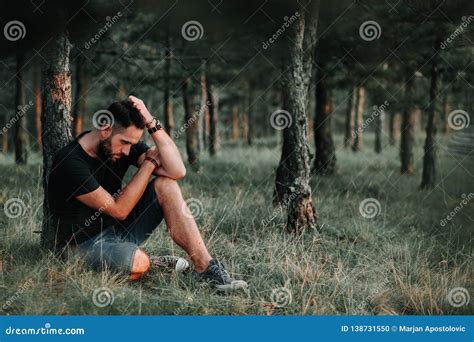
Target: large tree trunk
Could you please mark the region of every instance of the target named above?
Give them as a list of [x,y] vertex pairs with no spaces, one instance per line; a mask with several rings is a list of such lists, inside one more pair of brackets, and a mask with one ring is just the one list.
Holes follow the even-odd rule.
[[186,135],[186,146],[188,161],[191,167],[194,171],[198,171],[199,169],[198,133],[199,117],[200,112],[195,112],[191,100],[191,96],[189,93],[189,87],[191,82],[191,78],[187,78],[182,84],[182,88],[183,104],[185,115],[185,124],[184,124]]
[[164,123],[164,127],[166,132],[173,138],[174,121],[173,116],[173,110],[172,101],[170,97],[170,83],[171,61],[172,56],[171,53],[171,43],[169,34],[167,34],[166,41],[165,53],[164,80],[164,98],[163,103]]
[[320,65],[315,89],[316,105],[314,120],[314,138],[316,150],[313,169],[318,174],[334,174],[336,167],[336,161],[335,148],[332,135],[332,103],[331,92],[328,85],[328,75],[325,70],[324,66]]
[[383,130],[384,118],[385,114],[383,110],[378,109],[374,120],[375,137],[374,142],[374,151],[379,155],[382,151],[382,140]]
[[15,160],[16,164],[22,165],[27,163],[27,150],[28,138],[26,130],[26,113],[27,111],[25,107],[26,103],[24,72],[24,56],[22,52],[17,52],[16,79],[16,87],[15,106],[16,110],[15,115],[15,120],[13,134],[15,154]]
[[208,64],[205,75],[207,105],[209,113],[209,152],[211,156],[215,156],[219,149],[219,142],[218,119],[218,112],[216,104],[216,99],[213,93],[213,87],[210,78],[210,69]]
[[43,247],[50,249],[54,248],[55,236],[55,226],[52,224],[48,201],[48,178],[52,166],[53,158],[57,151],[69,143],[72,139],[71,126],[72,121],[71,110],[71,81],[69,65],[70,44],[67,32],[62,32],[53,38],[45,49],[45,62],[42,72],[42,116],[43,166],[44,208],[43,227],[41,241]]
[[42,149],[41,126],[41,70],[39,65],[35,65],[33,69],[34,96],[35,98],[35,122],[36,134],[37,144],[36,146],[38,150]]
[[413,100],[413,90],[414,82],[413,73],[408,73],[405,85],[404,106],[401,129],[400,153],[401,163],[401,174],[405,174],[410,175],[414,173],[413,148],[415,129],[415,119],[416,109]]
[[75,89],[75,100],[73,112],[73,136],[76,137],[82,132],[83,128],[84,115],[86,111],[88,91],[88,78],[87,61],[85,57],[79,56],[76,62]]
[[307,8],[299,11],[298,19],[294,22],[286,36],[286,59],[282,82],[284,95],[283,100],[284,109],[288,111],[291,120],[283,131],[283,142],[281,158],[276,173],[274,202],[282,205],[287,208],[287,229],[296,234],[300,234],[307,228],[316,228],[316,213],[313,205],[311,188],[309,184],[310,176],[310,154],[307,137],[307,102],[312,65],[314,48],[316,40],[317,21],[319,12],[319,0],[314,0],[309,3]]
[[345,125],[344,136],[344,147],[347,148],[353,144],[353,136],[352,134],[354,130],[355,105],[356,103],[356,91],[355,87],[351,87],[349,93],[346,111]]
[[365,89],[362,85],[358,85],[356,89],[356,103],[355,107],[356,107],[355,117],[354,119],[355,121],[353,133],[353,138],[352,151],[356,152],[360,151],[362,143],[362,132],[363,116],[365,108]]
[[[424,149],[423,163],[422,180],[420,185],[421,189],[430,189],[435,186],[436,176],[436,145],[435,141],[436,131],[436,124],[435,120],[438,91],[438,80],[439,76],[438,71],[438,58],[436,54],[432,60],[431,71],[430,96],[430,100],[428,108],[426,127],[426,135]],[[436,52],[441,43],[441,39],[437,37],[434,46]]]

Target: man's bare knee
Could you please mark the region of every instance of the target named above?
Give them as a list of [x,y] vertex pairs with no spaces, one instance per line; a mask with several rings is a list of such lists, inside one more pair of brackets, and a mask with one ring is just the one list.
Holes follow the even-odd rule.
[[135,254],[134,256],[132,268],[130,278],[130,280],[136,280],[140,278],[145,274],[147,273],[150,267],[150,259],[148,255],[144,252],[142,250],[138,249]]
[[157,193],[158,200],[161,204],[169,198],[177,199],[181,194],[179,186],[176,180],[166,177],[161,176],[157,178],[154,182],[154,187],[156,195]]

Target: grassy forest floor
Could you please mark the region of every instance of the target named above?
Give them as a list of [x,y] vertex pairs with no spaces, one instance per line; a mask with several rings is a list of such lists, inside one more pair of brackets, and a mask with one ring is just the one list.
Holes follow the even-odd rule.
[[[280,145],[275,141],[259,141],[251,148],[237,144],[224,144],[219,156],[213,159],[203,153],[201,157],[202,171],[199,175],[191,172],[180,182],[186,199],[194,198],[202,202],[202,211],[197,220],[210,250],[224,262],[230,271],[247,280],[250,285],[249,291],[231,295],[221,295],[195,281],[192,275],[152,274],[138,282],[131,283],[111,274],[94,273],[76,262],[63,263],[40,249],[38,243],[41,218],[41,158],[37,155],[31,155],[32,165],[19,169],[12,164],[12,156],[0,156],[0,202],[3,206],[9,198],[20,197],[27,206],[26,214],[18,218],[8,218],[0,212],[0,257],[2,269],[0,276],[0,314],[194,314],[320,315],[331,314],[473,314],[473,300],[459,307],[449,304],[448,293],[459,286],[473,294],[473,200],[462,207],[446,225],[440,221],[458,207],[463,196],[474,192],[474,158],[465,156],[450,156],[441,145],[438,154],[438,185],[433,191],[418,191],[422,166],[422,140],[417,141],[415,150],[416,170],[414,176],[400,176],[398,150],[396,146],[386,146],[382,155],[375,155],[369,136],[365,141],[363,151],[357,154],[338,148],[338,174],[327,177],[312,177],[314,203],[322,232],[308,231],[297,239],[284,231],[284,218],[281,211],[272,207],[271,201],[275,170],[280,156]],[[144,246],[149,253],[186,255],[171,243],[163,222]],[[380,213],[373,218],[364,218],[359,211],[359,205],[365,198],[376,198],[380,204]],[[110,302],[108,306],[95,305],[93,298],[103,288],[110,292],[95,300]],[[336,144],[342,144],[339,135]]]

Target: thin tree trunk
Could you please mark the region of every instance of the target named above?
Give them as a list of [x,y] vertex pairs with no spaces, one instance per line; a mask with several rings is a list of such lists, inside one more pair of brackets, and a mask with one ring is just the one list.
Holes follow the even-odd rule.
[[[432,59],[431,72],[430,97],[426,127],[426,135],[424,149],[423,163],[422,180],[420,185],[421,189],[430,189],[435,186],[436,178],[436,145],[435,141],[436,131],[436,124],[435,119],[437,98],[438,94],[438,80],[439,76],[438,71],[438,58],[436,56]],[[434,44],[435,52],[441,44],[441,39],[437,37]]]
[[56,152],[70,142],[72,138],[71,125],[72,121],[71,110],[71,81],[69,65],[70,44],[67,32],[62,32],[53,38],[45,49],[45,62],[42,72],[42,119],[43,163],[44,212],[43,221],[43,229],[41,239],[42,246],[49,249],[53,249],[55,241],[56,227],[52,224],[48,201],[48,180],[54,156]]
[[399,113],[395,112],[391,112],[389,116],[389,144],[392,146],[396,144],[397,140],[397,129],[396,124],[397,126],[397,120],[399,116]]
[[199,161],[198,138],[199,112],[194,111],[190,98],[189,87],[192,79],[188,78],[183,82],[182,87],[183,105],[185,113],[185,124],[184,124],[186,135],[186,147],[188,159],[188,162],[194,171],[199,171]]
[[207,101],[209,113],[209,152],[211,156],[215,156],[219,150],[219,146],[218,135],[219,135],[218,128],[218,113],[215,99],[213,93],[212,85],[209,74],[210,72],[209,65],[207,65],[206,73],[205,74],[206,94]]
[[[5,130],[2,135],[2,153],[8,153],[8,130]],[[8,121],[6,118],[4,127]]]
[[353,144],[353,137],[352,133],[354,130],[355,107],[356,101],[356,88],[351,86],[349,93],[347,105],[345,122],[344,143],[344,147],[347,148]]
[[254,88],[255,84],[251,79],[248,83],[248,87],[247,106],[246,112],[247,114],[247,126],[248,124],[247,130],[248,128],[247,137],[247,143],[250,147],[251,146],[255,137],[255,121],[253,113],[253,108],[252,108],[254,100]]
[[18,52],[17,55],[16,78],[16,87],[15,106],[16,110],[15,114],[16,118],[14,125],[13,135],[15,152],[15,162],[19,165],[23,165],[27,163],[27,146],[28,142],[26,128],[26,99],[24,81],[24,73],[23,69],[24,65],[24,56],[22,52]]
[[42,149],[41,126],[41,70],[39,66],[35,65],[33,72],[34,93],[35,99],[35,124],[36,132],[37,146],[38,151]]
[[232,128],[231,139],[234,141],[238,140],[240,136],[239,117],[239,109],[237,105],[234,105],[232,111]]
[[450,110],[449,97],[449,95],[447,91],[444,94],[443,98],[442,109],[441,128],[442,133],[445,134],[448,132],[448,123],[447,121]]
[[203,70],[201,78],[201,107],[200,111],[202,124],[200,125],[201,131],[200,138],[201,142],[200,145],[202,150],[206,150],[208,146],[209,130],[209,102],[207,96],[207,89],[205,73],[205,66],[203,66]]
[[334,174],[336,167],[336,161],[335,148],[332,135],[332,103],[331,92],[328,85],[328,75],[321,64],[318,73],[318,77],[315,88],[316,106],[314,120],[314,138],[316,151],[313,169],[318,174]]
[[283,142],[281,158],[276,173],[274,200],[275,204],[281,204],[287,208],[287,230],[296,234],[301,234],[307,228],[316,228],[316,213],[313,205],[311,188],[309,184],[310,176],[310,154],[307,136],[307,102],[313,59],[313,55],[316,38],[317,23],[319,12],[319,0],[314,0],[309,3],[306,10],[300,9],[298,18],[290,28],[286,38],[287,47],[286,66],[283,71],[283,105],[290,115],[291,120],[283,131]]
[[376,113],[374,125],[375,130],[374,149],[375,153],[380,154],[382,151],[382,138],[383,132],[384,118],[385,114],[383,110],[378,109],[377,113]]
[[169,33],[167,33],[165,50],[164,83],[164,100],[163,104],[164,118],[164,126],[166,132],[172,137],[173,135],[174,124],[173,113],[173,108],[170,96],[170,83],[171,61],[172,56],[171,53],[171,43]]
[[416,109],[414,105],[412,96],[414,81],[412,73],[408,73],[405,85],[405,100],[401,128],[400,154],[401,162],[401,174],[411,175],[414,171],[413,153],[413,149],[415,130],[414,126],[415,124],[415,117]]
[[243,141],[247,141],[248,143],[249,135],[249,121],[248,112],[246,111],[244,111],[242,121],[242,137]]
[[365,108],[365,89],[362,85],[358,85],[356,89],[356,106],[355,104],[356,109],[355,116],[354,120],[355,120],[353,135],[353,140],[352,151],[357,152],[361,150],[362,140],[362,132],[363,116]]
[[125,87],[122,81],[121,83],[120,81],[119,86],[119,87],[117,95],[117,100],[119,101],[124,100],[125,96],[126,96],[126,92]]
[[88,85],[88,78],[87,61],[83,56],[79,56],[77,60],[76,66],[75,85],[75,101],[73,111],[73,136],[75,137],[79,135],[83,130],[83,126],[84,116],[87,107]]

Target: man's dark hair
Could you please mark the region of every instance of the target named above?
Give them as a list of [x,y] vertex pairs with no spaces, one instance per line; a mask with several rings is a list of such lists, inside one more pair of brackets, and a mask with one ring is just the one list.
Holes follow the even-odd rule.
[[128,100],[123,100],[112,103],[107,110],[113,114],[114,118],[114,124],[124,128],[128,127],[132,124],[136,127],[140,129],[144,129],[145,125],[145,121],[140,113],[137,109],[133,107],[132,102]]

